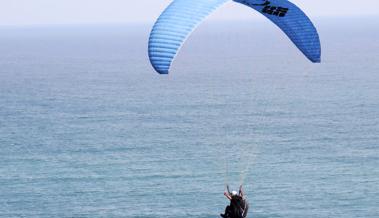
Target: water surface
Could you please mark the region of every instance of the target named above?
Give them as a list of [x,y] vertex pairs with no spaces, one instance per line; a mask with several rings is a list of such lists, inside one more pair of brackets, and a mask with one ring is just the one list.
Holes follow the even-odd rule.
[[189,40],[178,57],[169,76],[156,75],[149,64],[146,51],[149,26],[116,26],[1,28],[0,36],[0,217],[114,217],[151,218],[217,217],[227,203],[222,194],[225,182],[236,186],[243,181],[251,206],[249,217],[265,218],[288,217],[294,218],[315,217],[379,218],[379,55],[379,32],[374,21],[350,22],[340,19],[332,22],[321,20],[316,23],[320,31],[323,47],[323,63],[319,65],[310,64],[278,29],[268,23],[249,22],[245,24],[217,23],[205,23]]

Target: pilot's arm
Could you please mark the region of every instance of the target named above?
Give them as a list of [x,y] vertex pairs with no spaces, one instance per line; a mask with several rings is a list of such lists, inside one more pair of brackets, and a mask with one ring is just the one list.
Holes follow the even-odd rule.
[[239,194],[242,198],[244,195],[244,194],[242,186],[242,184],[239,189]]

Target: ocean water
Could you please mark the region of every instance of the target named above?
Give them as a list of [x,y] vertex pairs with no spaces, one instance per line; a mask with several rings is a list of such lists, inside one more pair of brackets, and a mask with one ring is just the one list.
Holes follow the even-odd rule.
[[364,218],[379,218],[379,33],[375,19],[332,19],[316,20],[323,46],[323,63],[314,65],[308,62],[279,30],[269,23],[252,21],[241,24],[207,22],[190,38],[177,58],[170,76],[161,76],[153,72],[149,64],[146,52],[149,25],[122,26],[4,27],[0,28],[0,217],[55,217],[216,218],[228,203],[223,194],[225,183],[231,184],[235,188],[243,182],[251,207],[248,217],[267,218],[339,217]]

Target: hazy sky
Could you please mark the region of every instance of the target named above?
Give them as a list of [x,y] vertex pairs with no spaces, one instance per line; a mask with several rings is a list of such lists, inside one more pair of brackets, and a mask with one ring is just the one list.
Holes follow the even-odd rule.
[[[35,25],[58,24],[105,23],[153,22],[164,8],[172,1],[170,0],[0,0],[0,25]],[[329,16],[354,16],[379,15],[379,0],[367,0],[363,1],[351,0],[338,0],[334,1],[328,0],[291,0],[300,6],[312,17]],[[225,5],[213,15],[209,19],[243,19],[250,18],[257,15],[246,7],[231,2]]]

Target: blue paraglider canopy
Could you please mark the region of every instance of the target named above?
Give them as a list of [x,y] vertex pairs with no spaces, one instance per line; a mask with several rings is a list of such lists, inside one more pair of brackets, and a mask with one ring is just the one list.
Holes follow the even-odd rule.
[[[151,64],[158,73],[163,74],[168,74],[172,63],[180,48],[197,26],[210,14],[219,7],[230,0],[174,0],[159,17],[154,26],[150,34],[148,51]],[[245,5],[254,9],[270,20],[280,28],[307,58],[314,63],[320,62],[321,58],[321,49],[319,37],[316,29],[310,20],[302,10],[292,3],[286,0],[233,0],[236,2]]]

